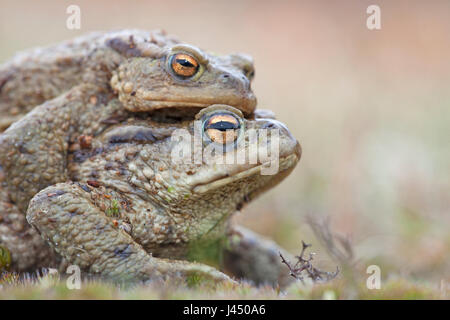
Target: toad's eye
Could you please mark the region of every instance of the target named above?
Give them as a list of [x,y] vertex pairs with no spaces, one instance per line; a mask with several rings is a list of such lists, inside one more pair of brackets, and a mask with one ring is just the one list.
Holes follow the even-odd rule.
[[238,138],[241,125],[237,118],[230,114],[215,114],[210,117],[205,121],[204,126],[204,131],[207,137],[213,142],[220,144],[226,145],[235,142]]
[[193,76],[198,72],[199,64],[195,58],[190,55],[182,53],[178,53],[173,55],[170,59],[170,66],[173,72],[177,75],[183,78],[187,78]]

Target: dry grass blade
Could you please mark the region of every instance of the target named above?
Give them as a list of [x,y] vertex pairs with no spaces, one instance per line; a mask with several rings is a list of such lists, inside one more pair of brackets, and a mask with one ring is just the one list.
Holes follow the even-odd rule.
[[354,251],[349,237],[345,237],[332,232],[330,226],[330,221],[329,216],[321,219],[316,217],[312,215],[307,215],[306,220],[316,236],[329,253],[331,257],[340,263],[349,266],[353,263],[354,259]]

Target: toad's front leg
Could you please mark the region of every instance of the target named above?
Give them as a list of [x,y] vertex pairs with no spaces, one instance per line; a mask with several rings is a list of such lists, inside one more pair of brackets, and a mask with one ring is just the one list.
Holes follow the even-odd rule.
[[129,234],[117,226],[116,221],[108,216],[106,210],[102,209],[97,205],[93,194],[99,195],[99,191],[77,183],[62,183],[47,188],[38,193],[31,201],[27,213],[27,219],[30,224],[39,230],[43,238],[49,242],[50,246],[71,264],[77,265],[83,270],[90,274],[121,281],[141,281],[174,278],[188,279],[193,276],[197,279],[213,280],[215,282],[233,282],[229,277],[213,268],[202,264],[156,258],[147,253]]
[[89,84],[81,84],[56,98],[38,106],[0,135],[0,169],[3,176],[2,187],[8,192],[11,202],[15,203],[20,211],[25,213],[30,199],[39,191],[50,185],[68,180],[67,167],[67,156],[70,144],[80,135],[95,135],[102,131],[107,125],[108,119],[114,116],[123,116],[123,109],[121,105],[107,89]]

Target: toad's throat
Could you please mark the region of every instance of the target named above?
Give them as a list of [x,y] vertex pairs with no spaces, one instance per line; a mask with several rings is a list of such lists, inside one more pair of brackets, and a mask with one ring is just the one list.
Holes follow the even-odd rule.
[[[267,162],[256,166],[236,173],[231,176],[222,177],[205,183],[200,183],[194,186],[192,190],[194,193],[201,194],[206,193],[212,190],[223,187],[232,183],[261,173],[261,170],[265,167],[270,166],[270,162]],[[296,154],[292,154],[280,159],[280,164],[279,171],[272,174],[275,176],[279,174],[282,171],[288,170],[296,165],[299,159]]]

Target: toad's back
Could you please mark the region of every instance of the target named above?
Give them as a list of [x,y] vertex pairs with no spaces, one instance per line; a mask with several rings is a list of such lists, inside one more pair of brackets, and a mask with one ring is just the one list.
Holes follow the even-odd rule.
[[158,31],[151,32],[139,30],[122,30],[110,32],[97,32],[86,35],[51,46],[29,50],[18,54],[11,60],[0,67],[0,131],[4,130],[13,122],[38,105],[57,96],[82,82],[93,82],[105,85],[109,82],[112,72],[126,57],[141,56],[157,56],[162,47],[178,43],[176,39]]

